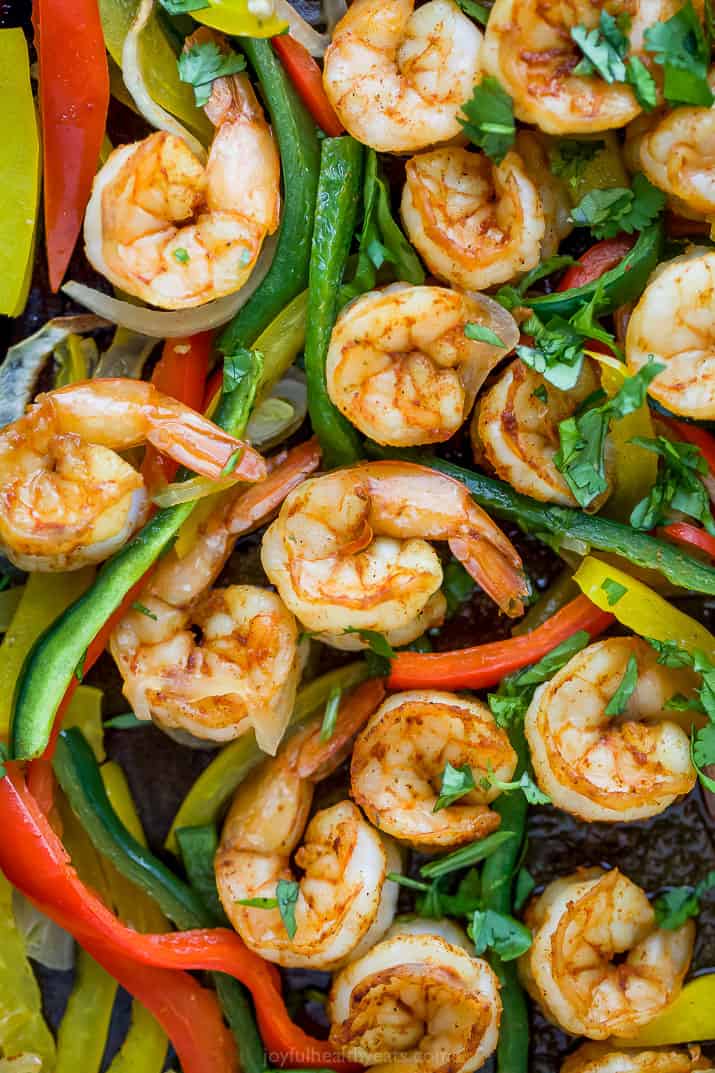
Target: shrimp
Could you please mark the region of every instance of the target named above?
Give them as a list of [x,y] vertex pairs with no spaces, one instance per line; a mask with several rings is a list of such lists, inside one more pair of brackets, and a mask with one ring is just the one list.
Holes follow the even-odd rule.
[[[215,865],[219,894],[227,915],[246,944],[263,958],[286,967],[330,969],[369,949],[387,930],[395,913],[398,888],[386,875],[401,871],[400,855],[395,845],[371,827],[351,801],[343,800],[314,814],[307,823],[313,796],[313,782],[326,776],[343,758],[351,740],[339,733],[336,745],[333,739],[320,749],[314,745],[320,733],[320,720],[315,720],[283,744],[275,759],[266,762],[239,787],[227,816]],[[296,933],[290,937],[278,910],[251,907],[238,903],[255,898],[274,898],[279,880],[292,880],[291,854],[302,873],[295,908]],[[385,690],[378,681],[365,682],[341,707],[340,722],[345,708],[358,708],[358,716],[366,718]],[[353,731],[358,720],[349,719]],[[306,749],[310,762],[305,765]]]
[[[494,301],[481,295],[468,296],[443,288],[398,284],[385,290],[366,293],[342,311],[333,330],[327,356],[327,387],[331,399],[349,421],[378,443],[403,446],[440,442],[449,438],[462,426],[487,375],[503,356],[515,346],[520,333],[513,317]],[[465,327],[471,323],[487,328],[500,339],[502,346],[466,338]]]
[[[460,483],[421,466],[399,462],[373,462],[338,471],[308,481],[286,498],[278,517],[263,537],[262,566],[284,601],[306,628],[317,632],[325,642],[341,648],[345,642],[366,643],[353,633],[345,638],[345,631],[370,630],[384,634],[391,643],[405,644],[425,628],[425,618],[442,582],[442,567],[428,540],[447,540],[454,555],[508,615],[520,615],[528,588],[518,554],[503,533],[475,503]],[[442,596],[438,611],[445,613]]]
[[[355,742],[351,765],[351,795],[373,824],[390,835],[421,849],[454,847],[484,837],[499,826],[500,817],[486,806],[499,795],[498,788],[483,789],[479,782],[492,771],[501,781],[510,781],[518,760],[504,731],[498,728],[488,707],[480,701],[448,693],[429,690],[399,693],[391,695],[373,715]],[[478,787],[447,807],[434,811],[440,792],[442,776],[447,762],[458,769],[468,764]]]
[[205,167],[183,139],[174,134],[158,131],[141,141],[114,150],[96,176],[86,214],[84,232],[86,256],[92,265],[117,287],[153,305],[168,309],[193,307],[238,290],[250,276],[265,238],[278,228],[280,201],[280,160],[273,136],[246,74],[215,79],[205,111],[216,129]]
[[245,481],[259,481],[267,471],[260,455],[175,399],[165,396],[148,383],[127,379],[100,379],[73,385],[38,396],[25,415],[0,431],[0,549],[16,566],[28,571],[67,571],[104,560],[121,547],[148,517],[149,501],[142,475],[116,453],[147,442],[203,476],[218,478],[227,462],[239,448],[243,451],[233,474]]
[[329,999],[330,1041],[350,1059],[387,1073],[403,1069],[433,1073],[469,1073],[480,1068],[496,1048],[502,1007],[497,977],[485,960],[471,956],[462,932],[447,921],[396,922],[385,939],[364,956],[352,961],[335,976]]
[[[591,0],[565,0],[557,4],[547,0],[496,0],[491,10],[484,41],[482,60],[486,72],[498,79],[513,99],[515,117],[550,134],[586,134],[622,127],[639,114],[641,109],[631,88],[622,82],[607,83],[596,74],[585,76],[572,73],[583,55],[569,32],[579,24],[590,30],[597,26],[602,5]],[[652,59],[642,50],[646,28],[670,17],[679,5],[671,0],[616,0],[607,6],[610,15],[629,15],[631,52],[651,67]]]
[[[486,460],[499,477],[519,492],[539,500],[568,506],[577,505],[576,500],[554,461],[554,457],[560,446],[559,423],[574,414],[585,399],[599,388],[600,380],[592,363],[585,361],[577,384],[568,392],[557,390],[545,381],[541,375],[516,358],[505,370],[494,384],[481,396],[469,429],[476,461]],[[591,504],[590,510],[598,510],[610,493],[610,488]],[[606,450],[606,469],[612,470],[612,452]],[[536,391],[546,392],[545,398],[537,396]]]
[[561,1073],[713,1073],[712,1063],[702,1056],[699,1046],[688,1047],[687,1051],[679,1049],[651,1050],[618,1050],[617,1045],[586,1043],[570,1055],[561,1067]]
[[133,608],[119,622],[110,638],[110,649],[124,680],[123,691],[139,719],[150,719],[171,732],[179,731],[210,742],[223,742],[236,737],[252,726],[260,749],[274,754],[288,724],[306,653],[306,644],[299,644],[297,621],[274,592],[250,584],[210,590],[239,536],[275,510],[281,498],[319,464],[319,451],[310,443],[295,449],[261,486],[221,504],[206,522],[189,553],[181,559],[173,549],[163,557]]
[[664,930],[656,926],[654,911],[644,892],[615,868],[609,872],[597,868],[580,870],[572,875],[553,881],[527,908],[524,921],[533,931],[532,947],[519,960],[520,975],[531,996],[539,1003],[547,1017],[566,1031],[595,1040],[634,1035],[639,1027],[651,1021],[678,996],[691,959],[696,931],[692,919],[676,930]]
[[526,152],[510,151],[498,165],[483,154],[456,147],[441,148],[412,158],[406,165],[406,179],[401,202],[401,214],[409,238],[435,277],[467,290],[481,290],[507,281],[536,266],[558,246],[558,241],[570,231],[568,198],[562,182],[550,174],[542,158],[543,151],[534,135],[522,134],[517,145]]
[[451,139],[462,131],[458,118],[462,104],[471,96],[474,83],[478,80],[482,34],[452,0],[430,0],[414,11],[414,0],[355,0],[334,30],[331,44],[325,53],[323,79],[325,90],[344,127],[360,142],[382,152],[410,152]]
[[715,251],[696,247],[689,252],[661,265],[652,276],[630,318],[626,338],[626,354],[629,370],[632,374],[642,367],[652,356],[666,367],[650,382],[648,394],[671,412],[701,420],[715,419],[715,324],[712,317],[712,300],[715,287]]
[[[694,786],[697,777],[690,758],[690,741],[684,730],[669,718],[664,704],[677,692],[692,692],[692,671],[677,671],[660,665],[653,647],[639,638],[618,638],[593,643],[575,655],[551,680],[536,691],[525,718],[525,731],[537,780],[556,806],[589,822],[628,822],[657,815]],[[638,681],[622,715],[613,718],[605,712],[621,682],[631,656],[637,661]]]

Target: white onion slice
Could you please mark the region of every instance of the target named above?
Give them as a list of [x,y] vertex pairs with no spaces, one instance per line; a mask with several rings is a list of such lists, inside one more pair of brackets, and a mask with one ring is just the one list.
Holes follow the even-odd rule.
[[192,502],[223,491],[238,483],[241,478],[230,475],[224,478],[212,479],[207,477],[199,476],[182,481],[172,483],[165,486],[152,495],[152,502],[157,506],[163,509],[187,502]]
[[331,36],[335,26],[343,17],[347,12],[347,5],[346,0],[323,0],[322,9],[326,24],[326,33]]
[[70,281],[61,287],[63,291],[81,305],[100,316],[132,331],[157,339],[184,337],[219,327],[226,323],[238,312],[254,293],[267,274],[272,262],[276,245],[276,236],[270,236],[266,240],[249,279],[237,292],[200,306],[178,310],[165,311],[134,304],[114,298],[102,292],[75,281]]
[[157,339],[118,326],[108,349],[102,353],[94,375],[98,378],[141,378],[143,367],[152,351],[157,345]]
[[323,56],[330,41],[330,33],[322,34],[317,31],[294,9],[293,5],[286,0],[274,0],[274,14],[288,24],[290,36],[304,46],[312,56],[319,58]]
[[141,114],[151,126],[182,138],[203,163],[206,159],[206,151],[204,146],[173,116],[154,101],[146,86],[142,71],[139,45],[141,35],[154,8],[154,0],[142,0],[138,11],[124,42],[122,53],[122,75],[126,87]]
[[292,369],[271,390],[268,396],[260,401],[251,415],[246,431],[246,437],[252,445],[264,450],[276,445],[283,441],[300,427],[307,413],[307,386],[304,374],[299,369]]
[[13,910],[16,926],[23,936],[27,955],[48,969],[63,971],[70,969],[74,963],[74,938],[39,910],[18,891],[13,890]]

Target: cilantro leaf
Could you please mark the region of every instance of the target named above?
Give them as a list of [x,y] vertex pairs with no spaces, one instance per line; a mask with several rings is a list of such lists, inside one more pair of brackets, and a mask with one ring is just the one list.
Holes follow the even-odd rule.
[[465,117],[458,117],[467,137],[497,163],[501,162],[506,154],[514,143],[516,132],[512,99],[495,78],[486,75],[474,88],[472,98],[461,106]]
[[329,741],[335,730],[339,711],[342,694],[342,687],[336,686],[330,692],[326,705],[320,731],[320,741],[323,742]]
[[178,15],[200,10],[205,10],[208,5],[206,0],[159,0],[160,5],[169,15]]
[[295,918],[295,907],[299,894],[299,884],[294,881],[279,879],[277,884],[276,891],[277,906],[287,933],[291,940],[295,937],[297,926]]
[[681,927],[689,919],[698,915],[701,910],[701,898],[715,886],[715,870],[712,870],[694,887],[688,885],[670,888],[655,899],[653,906],[658,926],[667,930],[675,930]]
[[631,55],[626,62],[627,82],[632,88],[638,102],[645,111],[652,111],[657,105],[657,87],[654,79],[647,67],[639,57]]
[[395,652],[383,634],[373,630],[350,627],[342,631],[346,634],[356,634],[367,646],[366,660],[371,677],[384,677],[389,675],[391,670],[391,662],[394,658]]
[[677,642],[672,640],[667,640],[662,642],[650,637],[645,637],[645,639],[658,653],[657,663],[670,668],[677,668],[690,667],[694,664],[690,653],[680,648]]
[[715,764],[715,723],[711,723],[693,733],[691,741],[691,757],[702,785],[707,789],[715,793],[715,780],[706,774],[702,769]]
[[587,141],[582,141],[574,139],[561,139],[554,144],[548,149],[550,168],[553,173],[564,180],[572,189],[577,187],[587,167],[606,147],[605,141],[599,139]]
[[484,789],[495,788],[502,792],[522,791],[528,803],[534,805],[543,805],[552,803],[550,796],[543,792],[534,781],[528,771],[523,772],[518,780],[509,782],[498,779],[490,768],[487,775],[481,780],[481,784]]
[[497,347],[505,347],[505,344],[496,333],[486,326],[477,323],[469,322],[464,326],[464,336],[470,340],[484,342]]
[[556,387],[564,391],[572,389],[579,379],[584,359],[583,336],[574,328],[570,322],[559,316],[552,317],[546,325],[533,313],[522,325],[524,332],[533,337],[534,345],[519,344],[515,349],[518,357],[527,365]]
[[638,678],[638,663],[632,654],[628,660],[625,672],[619,685],[605,709],[605,714],[610,717],[622,715],[636,687]]
[[449,806],[462,797],[475,789],[475,782],[471,768],[466,764],[459,768],[455,767],[447,761],[444,768],[441,782],[440,793],[436,800],[432,812],[437,812]]
[[545,384],[541,384],[536,387],[532,393],[532,397],[536,398],[543,403],[546,404],[548,403],[548,393]]
[[615,187],[608,189],[594,189],[588,192],[572,210],[571,219],[578,226],[588,226],[595,237],[600,239],[613,237],[620,232],[630,233],[642,230],[656,219],[666,204],[666,195],[654,186],[641,172],[634,176],[631,188]]
[[570,31],[571,37],[581,50],[584,57],[573,70],[574,75],[588,76],[597,74],[608,83],[626,82],[626,70],[624,58],[628,49],[628,41],[616,19],[602,8],[598,27],[588,30],[583,24],[572,27]]
[[158,621],[158,616],[143,604],[138,601],[136,601],[131,604],[132,609],[155,621]]
[[278,902],[277,898],[265,897],[252,897],[254,898],[237,899],[235,904],[246,907],[264,909],[273,909],[278,908]]
[[512,917],[489,909],[475,911],[471,924],[468,930],[475,946],[476,955],[484,954],[487,949],[493,949],[503,961],[510,961],[519,957],[530,948],[532,941],[531,932],[526,926]]
[[484,4],[476,2],[476,0],[457,0],[458,6],[469,16],[485,26],[488,21],[490,11],[490,7]]
[[634,507],[630,517],[633,528],[649,530],[669,520],[669,511],[678,511],[700,521],[709,533],[715,534],[715,522],[711,512],[709,495],[702,479],[709,472],[707,463],[696,445],[659,436],[653,439],[636,437],[629,442],[658,455],[662,460],[655,482],[649,493]]
[[245,58],[232,51],[223,51],[213,40],[193,44],[178,57],[178,70],[181,81],[192,84],[197,107],[203,107],[210,98],[213,81],[220,77],[226,77],[243,71],[246,66]]
[[665,22],[660,22],[646,29],[644,36],[645,49],[653,55],[656,63],[664,67],[664,94],[666,101],[672,105],[696,105],[710,107],[715,99],[708,83],[708,71],[710,51],[702,26],[691,0],[687,0],[677,13]]
[[627,591],[626,587],[610,578],[606,578],[602,583],[600,587],[606,594],[607,602],[610,608],[618,603],[623,596]]
[[578,262],[568,254],[556,254],[543,261],[524,275],[514,289],[523,297],[536,282]]
[[423,877],[435,879],[469,867],[489,857],[503,844],[516,836],[513,832],[505,831],[495,831],[484,838],[460,848],[445,856],[429,862],[420,868],[420,873]]
[[581,629],[554,648],[535,664],[505,678],[501,682],[497,693],[488,695],[488,704],[498,726],[507,727],[525,714],[537,686],[548,680],[591,641],[587,631]]
[[466,569],[458,560],[453,559],[443,568],[443,578],[442,591],[447,603],[447,616],[452,617],[462,604],[469,600],[476,588],[476,583]]

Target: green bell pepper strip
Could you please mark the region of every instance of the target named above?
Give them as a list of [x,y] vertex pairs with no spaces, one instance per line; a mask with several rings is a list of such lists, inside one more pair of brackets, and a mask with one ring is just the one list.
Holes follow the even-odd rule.
[[224,354],[229,354],[241,347],[251,347],[271,322],[307,285],[311,238],[318,178],[320,151],[315,124],[298,96],[268,41],[242,37],[240,44],[259,80],[280,151],[284,203],[277,244],[272,264],[265,278],[254,294],[225,329],[219,340],[219,347]]
[[[90,644],[130,591],[169,547],[196,505],[195,500],[159,511],[138,534],[104,565],[93,586],[71,605],[36,641],[29,652],[16,686],[10,738],[10,755],[16,759],[31,759],[43,753],[48,743],[57,710],[75,674],[80,677],[85,652]],[[240,436],[245,429],[254,399],[260,367],[257,362],[251,375],[247,375],[233,391],[223,395],[214,421],[233,435]]]
[[83,1073],[99,1073],[108,1036],[111,1017],[118,986],[117,981],[110,975],[85,951],[80,948],[77,956],[75,980],[58,1032],[56,1073],[74,1073],[81,1069]]
[[593,299],[598,287],[602,287],[598,315],[611,312],[619,306],[639,296],[642,292],[650,275],[659,262],[663,241],[663,228],[661,223],[657,222],[641,232],[634,246],[618,265],[590,284],[542,296],[524,297],[524,305],[532,309],[544,321],[556,315],[568,318]]
[[184,867],[191,886],[210,910],[217,921],[228,924],[228,920],[223,910],[217,891],[214,870],[214,860],[218,847],[218,838],[215,825],[210,825],[179,828],[176,834]]
[[304,358],[308,390],[308,405],[312,426],[319,439],[326,468],[351,464],[362,455],[358,433],[335,407],[327,391],[325,363],[331,334],[338,310],[338,294],[355,228],[362,179],[363,147],[352,138],[346,136],[323,140],[310,266],[306,337]]
[[[217,823],[225,806],[237,788],[266,756],[257,746],[254,732],[250,730],[222,749],[194,783],[175,816],[164,846],[175,854],[179,852],[177,830],[181,828],[201,827]],[[347,690],[365,680],[369,674],[365,662],[356,662],[327,673],[302,687],[297,696],[290,723],[293,729],[326,703],[334,688]]]

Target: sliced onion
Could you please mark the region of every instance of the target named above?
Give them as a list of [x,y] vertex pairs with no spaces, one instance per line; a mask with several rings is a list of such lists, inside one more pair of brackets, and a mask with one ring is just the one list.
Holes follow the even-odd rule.
[[157,344],[157,339],[126,329],[120,326],[116,330],[110,347],[101,356],[95,374],[97,378],[140,378],[146,361]]
[[346,0],[323,0],[322,8],[325,21],[327,34],[332,35],[335,26],[343,17],[347,12],[347,5]]
[[290,36],[304,46],[313,57],[322,57],[330,41],[330,33],[322,34],[317,31],[299,14],[288,0],[274,0],[274,14],[285,21],[288,25]]
[[199,500],[231,487],[240,481],[240,477],[229,476],[215,479],[199,476],[182,481],[169,484],[158,491],[152,496],[152,502],[162,509],[180,504]]
[[43,1062],[40,1056],[33,1054],[23,1053],[11,1058],[4,1058],[0,1059],[0,1073],[42,1073]]
[[154,101],[149,92],[142,73],[140,51],[140,37],[153,11],[155,0],[142,0],[138,11],[124,42],[122,53],[122,73],[125,86],[141,114],[151,126],[182,138],[194,153],[202,162],[206,160],[206,151],[204,146],[173,116]]
[[307,385],[304,375],[298,370],[292,370],[273,387],[269,395],[258,404],[251,416],[246,431],[247,439],[255,446],[265,450],[283,441],[300,427],[307,413]]
[[273,259],[277,238],[271,235],[265,242],[249,279],[237,292],[205,304],[187,309],[167,311],[134,304],[115,298],[78,282],[71,281],[62,286],[62,290],[77,302],[93,312],[120,326],[156,339],[184,337],[219,327],[228,322],[251,297],[267,274]]
[[0,369],[0,428],[20,418],[34,394],[35,386],[42,368],[55,347],[73,333],[80,334],[107,326],[107,321],[91,315],[53,318],[34,334],[9,348]]
[[23,936],[27,955],[48,969],[63,971],[70,969],[74,963],[74,940],[72,936],[47,917],[18,891],[13,890],[13,910],[16,926]]

